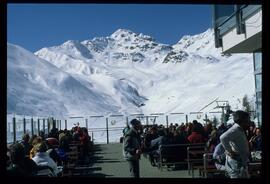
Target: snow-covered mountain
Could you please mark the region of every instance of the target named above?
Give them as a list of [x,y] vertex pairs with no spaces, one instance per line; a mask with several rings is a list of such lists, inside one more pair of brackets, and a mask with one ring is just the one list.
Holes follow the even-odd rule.
[[76,114],[82,114],[92,112],[92,113],[107,112],[117,112],[119,108],[115,104],[114,100],[105,94],[100,92],[97,92],[89,87],[87,87],[69,74],[59,69],[49,62],[38,57],[32,53],[18,46],[12,44],[8,44],[8,63],[7,78],[8,86],[7,90],[8,96],[8,111],[15,112],[19,114],[34,115],[64,116],[72,112]]
[[[147,114],[158,112],[168,113],[175,112],[192,112],[197,111],[215,99],[228,100],[234,109],[240,108],[242,99],[245,94],[252,98],[255,93],[252,58],[252,54],[241,54],[225,55],[221,54],[221,50],[214,47],[214,39],[213,30],[209,29],[203,33],[192,36],[187,35],[174,45],[168,45],[160,43],[150,36],[135,33],[129,30],[119,29],[107,37],[95,38],[91,40],[77,41],[67,41],[61,45],[42,49],[33,54],[18,46],[8,44],[8,112],[14,112],[22,114],[45,115],[84,115],[114,113],[128,114],[133,113],[143,113]],[[210,106],[203,111],[209,111],[214,108]]]

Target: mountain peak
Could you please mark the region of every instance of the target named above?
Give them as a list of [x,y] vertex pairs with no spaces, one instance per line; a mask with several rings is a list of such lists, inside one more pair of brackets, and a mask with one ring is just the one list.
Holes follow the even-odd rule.
[[137,34],[132,31],[127,29],[119,29],[115,31],[111,36],[113,38],[126,37],[130,35],[132,35],[135,34],[133,35]]
[[208,28],[207,30],[202,33],[198,34],[198,36],[200,36],[202,38],[209,36],[211,37],[214,33],[213,28]]
[[66,46],[75,46],[80,44],[81,43],[77,40],[69,40],[65,42],[61,45]]
[[212,28],[208,28],[207,30],[199,34],[193,35],[186,35],[181,38],[173,47],[178,50],[185,50],[185,51],[197,53],[200,52],[200,54],[205,54],[205,53],[209,54],[209,52],[215,55],[219,53],[220,52],[217,52],[218,49],[214,47],[214,33]]
[[198,38],[196,37],[201,38],[206,37],[206,36],[214,34],[213,33],[213,28],[208,28],[207,30],[201,33],[194,35],[185,35],[181,38],[179,42],[182,40],[186,40],[192,38]]

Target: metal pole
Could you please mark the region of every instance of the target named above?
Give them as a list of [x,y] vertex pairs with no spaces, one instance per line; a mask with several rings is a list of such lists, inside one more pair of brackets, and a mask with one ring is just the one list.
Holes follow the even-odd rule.
[[186,113],[186,123],[188,123],[188,115]]
[[207,123],[207,118],[208,120],[207,114],[205,114],[205,126]]
[[108,118],[106,118],[106,125],[107,139],[107,144],[109,144],[109,137],[108,124]]
[[61,131],[61,120],[59,120],[60,129]]
[[26,132],[26,120],[24,116],[23,121],[23,129],[25,135]]
[[56,119],[55,121],[52,117],[52,128],[55,129],[56,127]]
[[88,119],[86,117],[85,121],[87,130],[88,130]]
[[148,118],[150,117],[146,116],[146,124],[148,127],[149,119]]
[[65,129],[67,129],[67,120],[65,120]]
[[34,134],[34,127],[33,116],[31,119],[31,125],[32,137]]
[[94,132],[92,130],[92,141],[94,144]]
[[45,135],[45,118],[43,118],[43,131]]
[[50,132],[50,119],[48,117],[47,121],[48,127],[47,125],[48,131],[48,136]]
[[168,115],[166,115],[166,122],[167,128],[170,126],[168,125],[169,123],[168,119]]
[[127,116],[126,118],[126,126],[130,125],[129,124],[129,121]]
[[224,107],[222,107],[222,124],[223,122],[226,127],[225,117],[224,108]]
[[40,121],[39,117],[37,121],[38,123],[38,135],[40,135]]
[[16,141],[16,119],[17,118],[13,117],[13,139],[15,143]]

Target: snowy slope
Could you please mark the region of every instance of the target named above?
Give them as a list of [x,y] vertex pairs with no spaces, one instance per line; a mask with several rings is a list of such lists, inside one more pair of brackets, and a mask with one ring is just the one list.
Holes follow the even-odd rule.
[[87,87],[70,75],[56,67],[47,61],[39,58],[32,53],[18,46],[12,44],[8,44],[8,57],[7,94],[8,104],[7,109],[8,113],[15,112],[19,114],[32,115],[48,115],[61,117],[73,114],[92,114],[101,112],[117,112],[118,107],[114,105],[113,99],[103,93],[97,92],[89,87]]
[[[158,112],[170,113],[175,112],[192,112],[197,111],[215,99],[228,100],[234,109],[241,108],[241,101],[244,95],[254,97],[254,82],[252,58],[251,54],[222,55],[221,50],[214,47],[214,37],[212,28],[201,34],[190,36],[185,36],[175,45],[168,45],[156,42],[154,38],[124,29],[119,29],[109,36],[81,41],[68,41],[59,46],[44,48],[34,54],[44,60],[35,58],[35,60],[45,62],[45,60],[55,66],[58,71],[52,73],[64,73],[66,77],[59,83],[50,86],[51,90],[46,91],[52,93],[56,90],[61,97],[55,97],[64,108],[53,107],[57,109],[63,109],[63,112],[56,111],[63,114],[82,114],[91,113],[90,106],[101,114],[109,112],[127,114],[140,112],[146,114]],[[10,111],[18,111],[14,107],[15,102],[22,107],[26,105],[26,102],[20,102],[19,98],[29,102],[26,98],[21,98],[17,91],[18,98],[8,98]],[[17,54],[9,47],[9,55],[8,59],[9,63],[22,57]],[[10,94],[17,89],[15,80],[9,77],[12,82],[8,83]],[[38,89],[34,89],[33,85],[28,85],[29,90],[35,91],[44,86],[41,82]],[[51,75],[46,75],[46,81],[58,77]],[[211,111],[214,106],[210,106],[203,111]],[[33,96],[40,104],[44,102]],[[37,113],[29,108],[28,113]],[[32,80],[28,79],[26,81],[32,84]],[[13,73],[14,67],[8,70]],[[35,68],[32,72],[37,73]],[[81,87],[82,91],[76,89]],[[83,100],[89,98],[89,101]]]

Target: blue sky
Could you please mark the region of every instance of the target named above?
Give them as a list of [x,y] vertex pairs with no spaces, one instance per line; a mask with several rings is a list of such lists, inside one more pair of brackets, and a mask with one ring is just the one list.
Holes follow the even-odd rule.
[[19,45],[33,52],[45,47],[59,45],[68,40],[77,40],[81,41],[95,38],[93,37],[109,36],[115,31],[120,28],[127,29],[137,33],[142,33],[154,37],[158,42],[168,44],[174,44],[178,42],[182,36],[189,34],[191,35],[200,33],[212,26],[212,6],[208,4],[201,5],[197,4],[176,4],[174,5],[162,4],[84,4],[8,4],[7,15],[7,42]]

